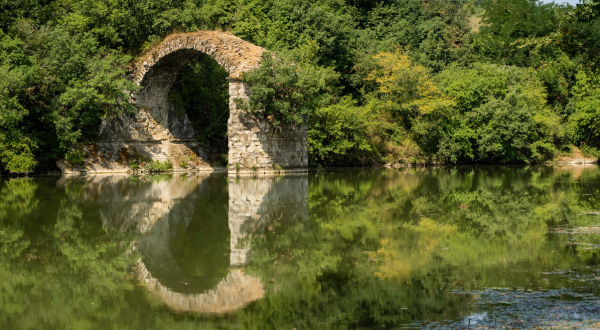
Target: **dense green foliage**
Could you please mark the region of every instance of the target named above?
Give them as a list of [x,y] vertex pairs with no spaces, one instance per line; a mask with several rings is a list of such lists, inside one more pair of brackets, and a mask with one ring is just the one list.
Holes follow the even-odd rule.
[[[534,162],[569,153],[575,146],[589,151],[599,147],[597,97],[600,42],[600,4],[592,0],[576,7],[525,0],[450,2],[323,0],[311,2],[295,0],[146,0],[138,1],[66,0],[0,1],[0,172],[26,172],[51,169],[55,160],[74,153],[80,144],[95,141],[101,119],[132,110],[127,100],[136,86],[123,78],[128,64],[172,31],[225,30],[271,51],[259,69],[243,77],[252,87],[253,96],[245,106],[275,123],[308,123],[310,129],[310,154],[312,162],[324,165],[372,164],[390,162]],[[226,153],[227,90],[224,71],[208,58],[200,57],[186,67],[173,87],[170,100],[189,116],[201,140],[219,154]]]
[[331,68],[321,68],[310,61],[317,49],[314,41],[307,44],[305,48],[314,48],[306,53],[301,48],[294,52],[283,52],[276,56],[268,52],[264,53],[261,66],[245,77],[245,82],[252,86],[250,100],[246,103],[241,100],[236,100],[241,108],[252,112],[256,115],[268,118],[277,126],[282,122],[296,124],[307,124],[308,119],[316,109],[330,102],[330,96],[340,75]]
[[[319,49],[313,61],[324,69],[333,66],[340,74],[339,83],[331,79],[330,92],[323,88],[320,93],[312,95],[317,107],[303,106],[312,102],[306,98],[301,106],[291,107],[309,123],[309,153],[314,164],[333,165],[356,165],[389,162],[444,162],[525,163],[542,161],[573,153],[573,147],[581,147],[588,156],[597,156],[596,125],[598,107],[594,94],[598,88],[596,56],[600,38],[597,27],[600,22],[597,3],[591,2],[574,7],[526,0],[459,2],[380,2],[376,4],[362,3],[354,8],[354,33],[334,36],[350,46],[344,61],[331,61],[333,55]],[[279,86],[281,81],[306,81],[316,75],[298,70],[291,72],[295,77],[285,77],[280,74],[269,74],[270,62],[246,75],[244,79],[258,92],[266,86]],[[289,111],[278,108],[281,98],[275,92],[267,99],[252,95],[248,107],[270,113],[283,122],[291,123]],[[318,40],[308,29],[300,39]],[[286,58],[291,68],[299,62],[293,55]],[[302,45],[290,43],[288,48],[301,49]],[[281,46],[264,43],[276,49]]]
[[131,170],[143,170],[151,173],[156,172],[165,172],[173,170],[173,164],[169,161],[153,160],[149,158],[137,158],[129,160],[129,166]]

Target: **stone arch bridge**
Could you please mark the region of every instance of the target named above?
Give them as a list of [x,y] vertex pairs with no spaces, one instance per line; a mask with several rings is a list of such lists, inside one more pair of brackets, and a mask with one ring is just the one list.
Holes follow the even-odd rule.
[[[257,67],[260,63],[264,49],[247,42],[229,33],[212,31],[201,31],[171,35],[151,50],[136,63],[127,77],[142,88],[130,98],[137,110],[134,114],[117,116],[103,121],[100,130],[101,140],[86,149],[86,159],[83,165],[71,168],[64,161],[57,163],[64,173],[95,173],[128,172],[130,159],[141,156],[162,161],[171,160],[176,170],[210,170],[221,168],[204,145],[196,139],[197,134],[186,114],[181,115],[169,100],[169,92],[179,73],[193,58],[203,53],[211,56],[228,72],[230,116],[228,122],[228,167],[230,173],[250,174],[271,172],[283,168],[286,172],[305,171],[308,165],[307,128],[289,125],[274,127],[265,119],[255,117],[236,107],[235,98],[248,99],[249,89],[240,79],[242,73]],[[182,159],[186,161],[185,169],[181,167]]]

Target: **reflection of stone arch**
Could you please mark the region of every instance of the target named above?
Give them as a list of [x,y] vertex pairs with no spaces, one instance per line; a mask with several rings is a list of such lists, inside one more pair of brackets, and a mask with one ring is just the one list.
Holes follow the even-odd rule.
[[249,276],[245,275],[241,269],[233,269],[214,289],[204,293],[196,294],[188,294],[176,292],[162,285],[155,277],[154,279],[143,263],[140,259],[135,266],[135,270],[138,280],[142,281],[152,294],[169,307],[174,310],[180,311],[204,313],[227,313],[232,312],[242,307],[251,302],[262,298],[264,294],[263,284],[259,278]]
[[[210,186],[224,179],[217,177],[211,177],[207,174],[179,176],[169,179],[138,183],[132,182],[128,176],[104,176],[82,177],[75,179],[85,182],[86,191],[85,198],[92,198],[100,207],[100,216],[104,227],[121,231],[135,231],[138,235],[134,248],[145,256],[145,260],[139,259],[134,266],[137,279],[147,287],[151,294],[174,310],[207,313],[225,313],[233,311],[252,301],[263,297],[264,291],[260,278],[245,275],[242,268],[230,268],[228,274],[212,289],[199,293],[184,293],[177,291],[186,287],[173,285],[174,281],[167,281],[169,287],[150,272],[149,267],[143,262],[149,262],[159,276],[172,275],[186,279],[185,274],[181,271],[169,244],[175,228],[188,226],[192,220],[195,205],[194,201],[203,196],[213,193]],[[60,183],[68,184],[71,179]]]
[[210,161],[211,155],[196,139],[197,135],[186,114],[178,115],[178,111],[168,98],[168,94],[180,71],[193,58],[201,54],[209,54],[229,72],[230,116],[228,123],[229,153],[228,158],[230,170],[241,166],[241,172],[259,172],[272,171],[279,166],[291,171],[306,170],[308,165],[307,148],[307,127],[283,126],[274,128],[267,120],[256,118],[236,108],[235,98],[248,99],[248,87],[239,79],[242,73],[258,66],[265,50],[226,32],[207,31],[171,35],[151,50],[136,63],[130,77],[142,89],[132,97],[132,102],[138,110],[135,114],[106,120],[101,127],[102,140],[88,150],[88,158],[84,165],[73,170],[63,163],[58,163],[63,171],[111,172],[126,171],[128,158],[139,155],[162,161],[169,159],[177,169],[181,159],[195,158],[195,162],[187,162],[186,170],[211,169]]
[[[213,288],[207,291],[190,293],[185,284],[176,284],[180,281],[186,281],[188,277],[182,272],[169,246],[171,235],[170,224],[186,212],[176,206],[172,211],[161,218],[150,228],[138,238],[136,248],[145,257],[137,260],[134,270],[137,280],[143,284],[154,297],[174,310],[180,311],[204,313],[225,313],[232,312],[255,300],[262,298],[264,294],[263,284],[259,278],[246,275],[242,268],[230,268],[226,276]],[[150,265],[157,272],[153,274],[149,269]],[[170,279],[164,275],[171,275]]]
[[252,235],[256,235],[267,229],[269,225],[278,220],[289,222],[303,222],[308,220],[308,177],[303,175],[290,175],[283,178],[273,178],[275,177],[257,179],[247,178],[242,178],[229,183],[229,226],[231,234],[231,253],[230,257],[232,265],[243,265],[250,261],[251,255],[248,240]]
[[260,238],[274,221],[304,221],[308,219],[308,176],[288,176],[281,178],[241,179],[228,183],[228,208],[227,215],[231,249],[228,274],[214,287],[206,291],[197,291],[178,282],[185,281],[186,275],[181,271],[170,245],[174,227],[189,227],[198,198],[214,193],[215,183],[224,182],[222,177],[202,174],[143,183],[132,183],[127,176],[85,177],[88,192],[82,195],[93,200],[100,205],[100,216],[105,227],[121,231],[133,230],[139,234],[134,248],[145,257],[138,260],[134,268],[136,277],[152,295],[174,310],[207,313],[228,313],[264,296],[264,286],[259,278],[244,274],[242,266],[249,262],[251,254],[247,238]]

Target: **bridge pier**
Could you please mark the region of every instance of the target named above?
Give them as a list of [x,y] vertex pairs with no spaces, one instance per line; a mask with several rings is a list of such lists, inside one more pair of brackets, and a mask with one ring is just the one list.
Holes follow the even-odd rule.
[[281,170],[288,172],[306,171],[308,167],[308,147],[307,138],[308,130],[306,126],[286,125],[275,126],[264,118],[258,118],[243,110],[237,108],[235,99],[248,99],[249,87],[238,78],[228,78],[230,99],[229,103],[230,113],[228,124],[229,151],[228,156],[228,164],[229,174],[251,174],[277,172]]

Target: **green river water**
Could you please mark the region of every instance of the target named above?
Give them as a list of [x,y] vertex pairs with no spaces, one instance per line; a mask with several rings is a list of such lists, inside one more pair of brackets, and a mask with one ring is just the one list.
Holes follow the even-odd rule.
[[491,166],[396,169],[363,169],[278,177],[230,178],[224,173],[168,174],[136,177],[118,176],[0,178],[0,329],[374,329],[389,328],[475,329],[600,328],[600,171],[599,167]]

